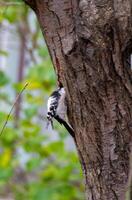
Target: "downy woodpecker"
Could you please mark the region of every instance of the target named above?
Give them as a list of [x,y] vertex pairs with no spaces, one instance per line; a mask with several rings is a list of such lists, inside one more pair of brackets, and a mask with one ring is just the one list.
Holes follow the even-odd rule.
[[48,100],[47,105],[47,114],[48,124],[47,124],[48,126],[50,122],[53,129],[53,118],[57,120],[59,123],[65,127],[72,137],[74,137],[74,131],[70,124],[66,121],[67,108],[66,101],[66,93],[64,87],[59,87],[58,89],[51,94]]

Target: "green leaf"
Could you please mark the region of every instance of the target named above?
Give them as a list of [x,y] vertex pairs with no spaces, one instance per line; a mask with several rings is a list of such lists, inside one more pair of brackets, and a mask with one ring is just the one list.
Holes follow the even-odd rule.
[[4,73],[4,72],[0,70],[0,87],[3,86],[4,86],[9,83],[9,79],[7,77]]
[[8,52],[4,51],[5,50],[0,50],[0,55],[3,56],[8,56]]
[[37,115],[38,107],[36,105],[32,105],[32,106],[24,110],[24,112],[26,116],[26,118],[30,119],[34,116]]
[[1,136],[3,144],[6,146],[8,146],[12,144],[18,137],[18,134],[17,130],[16,130],[12,128],[6,127],[4,131],[2,136]]
[[40,188],[40,190],[39,188],[37,192],[36,190],[36,193],[33,199],[34,200],[53,200],[54,190],[53,188]]
[[9,168],[2,168],[1,166],[0,171],[0,181],[5,180],[3,181],[7,181],[13,174],[13,172],[12,168],[8,167]]
[[28,171],[31,171],[36,169],[36,167],[37,169],[39,165],[40,166],[41,161],[40,157],[36,156],[34,157],[27,162],[26,166]]

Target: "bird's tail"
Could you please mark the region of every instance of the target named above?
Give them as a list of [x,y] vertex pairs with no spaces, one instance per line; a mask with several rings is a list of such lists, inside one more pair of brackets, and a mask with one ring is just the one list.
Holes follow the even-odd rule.
[[73,129],[70,124],[69,124],[65,121],[62,119],[58,116],[58,115],[53,117],[61,124],[63,124],[63,125],[73,138],[75,137],[75,134]]

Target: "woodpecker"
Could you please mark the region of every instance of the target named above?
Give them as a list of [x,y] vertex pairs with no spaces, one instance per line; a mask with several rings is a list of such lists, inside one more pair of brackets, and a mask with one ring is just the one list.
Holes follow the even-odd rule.
[[72,137],[74,137],[74,131],[70,124],[66,121],[67,108],[66,101],[66,93],[64,87],[60,87],[52,93],[48,99],[47,106],[47,118],[48,122],[47,127],[50,123],[53,129],[53,118],[57,120],[59,123],[65,127]]

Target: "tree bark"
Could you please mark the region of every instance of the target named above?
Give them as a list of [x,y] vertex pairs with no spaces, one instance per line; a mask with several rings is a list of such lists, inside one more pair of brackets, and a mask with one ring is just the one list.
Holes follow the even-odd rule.
[[125,199],[125,193],[128,179],[129,169],[129,158],[132,140],[132,74],[130,64],[130,55],[132,52],[132,0],[40,0],[25,0],[26,3],[32,7],[36,14],[46,41],[54,66],[58,78],[58,82],[63,84],[67,92],[67,96],[69,112],[68,113],[70,121],[75,131],[75,140],[83,170],[86,182],[86,200],[121,200]]

